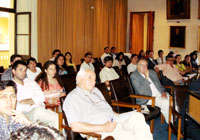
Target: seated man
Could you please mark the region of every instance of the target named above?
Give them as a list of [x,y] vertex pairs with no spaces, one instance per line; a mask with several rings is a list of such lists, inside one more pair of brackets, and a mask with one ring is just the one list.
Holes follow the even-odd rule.
[[34,81],[30,80],[26,78],[26,73],[27,67],[25,62],[21,61],[17,61],[13,64],[12,71],[14,76],[13,79],[14,81],[17,85],[17,105],[16,110],[23,112],[26,116],[27,118],[33,122],[35,122],[38,120],[47,124],[53,127],[58,128],[58,114],[49,110],[45,109],[45,107],[44,103],[45,99],[44,94],[38,84]]
[[[161,112],[162,112],[165,118],[166,122],[170,121],[169,120],[168,115],[169,117],[169,99],[166,94],[165,91],[164,87],[161,85],[157,75],[155,71],[147,69],[148,65],[147,61],[144,59],[140,59],[138,62],[137,66],[137,70],[132,73],[130,77],[131,78],[131,82],[134,88],[136,94],[144,95],[149,96],[156,96],[155,105],[161,108]],[[151,100],[143,99],[136,99],[137,104],[151,104]]]
[[154,55],[154,52],[151,50],[149,50],[147,56],[148,56],[147,60],[148,64],[148,69],[150,69],[154,70],[154,68],[156,65],[155,61],[153,59]]
[[99,76],[100,74],[100,77],[101,83],[105,83],[107,87],[108,85],[108,87],[110,86],[109,83],[110,80],[118,79],[119,77],[119,76],[116,72],[112,67],[113,59],[111,56],[106,56],[104,59],[104,68],[101,70]]
[[131,58],[131,62],[128,66],[127,69],[129,75],[130,73],[135,71],[137,69],[137,65],[138,57],[136,54],[132,54]]
[[13,80],[12,79],[13,75],[12,74],[12,66],[14,62],[18,60],[22,60],[22,56],[15,54],[14,54],[10,57],[10,61],[11,67],[9,68],[5,71],[4,72],[1,77],[1,81]]
[[166,64],[160,64],[155,66],[155,69],[158,73],[160,69],[162,71],[164,76],[165,76],[176,84],[183,84],[183,78],[180,74],[178,69],[177,68],[173,63],[173,59],[174,60],[172,56],[166,56]]
[[32,57],[28,59],[27,62],[28,69],[27,70],[27,78],[31,80],[35,81],[35,78],[40,74],[41,70],[38,66],[37,68],[36,65],[37,63],[35,58]]
[[163,50],[159,50],[158,53],[157,63],[159,64],[163,64],[166,63],[165,56],[162,54],[164,54]]
[[134,140],[132,139],[141,140],[152,140],[153,138],[149,127],[146,123],[143,114],[134,111],[122,114],[118,114],[114,113],[112,109],[109,105],[104,98],[102,94],[95,86],[95,82],[96,78],[95,73],[91,70],[80,70],[77,75],[76,79],[77,87],[72,91],[68,95],[65,100],[63,105],[63,109],[67,117],[69,126],[71,127],[73,131],[78,132],[94,132],[98,133],[102,135],[102,139],[108,136],[112,136],[116,139],[121,140]]
[[111,56],[110,52],[108,51],[110,51],[109,48],[110,47],[106,47],[104,48],[104,52],[101,57],[102,64],[104,62],[104,58],[107,56]]
[[32,123],[20,112],[15,110],[16,102],[16,84],[12,81],[3,81],[1,82],[0,83],[0,140],[7,140],[10,136],[11,133],[24,126],[24,125],[28,125]]
[[81,64],[80,69],[90,69],[94,71],[95,69],[92,63],[92,54],[89,52],[87,52],[84,57],[84,62]]

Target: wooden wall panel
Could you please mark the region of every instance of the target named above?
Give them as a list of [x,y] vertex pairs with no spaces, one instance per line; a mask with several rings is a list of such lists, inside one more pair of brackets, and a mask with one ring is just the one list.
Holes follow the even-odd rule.
[[43,63],[50,58],[51,58],[51,54],[54,49],[58,48],[64,53],[68,51],[72,53],[74,61],[78,64],[80,63],[80,59],[84,56],[85,52],[89,51],[93,51],[93,57],[100,57],[103,52],[103,48],[106,46],[113,47],[111,46],[116,46],[119,51],[125,51],[126,43],[126,35],[127,13],[127,0],[38,0],[38,60]]

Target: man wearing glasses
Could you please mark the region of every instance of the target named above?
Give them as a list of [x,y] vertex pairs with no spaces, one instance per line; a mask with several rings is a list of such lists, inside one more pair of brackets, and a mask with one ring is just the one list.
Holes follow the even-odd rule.
[[104,98],[102,94],[95,86],[96,77],[94,71],[87,69],[88,70],[81,69],[78,73],[76,78],[77,86],[74,90],[69,93],[64,102],[63,108],[68,120],[68,123],[74,132],[94,132],[98,133],[102,135],[102,139],[108,136],[112,136],[116,139],[120,140],[143,139],[148,140],[152,140],[153,138],[148,125],[146,123],[143,115],[135,111],[129,112],[122,114],[116,114],[109,105]]

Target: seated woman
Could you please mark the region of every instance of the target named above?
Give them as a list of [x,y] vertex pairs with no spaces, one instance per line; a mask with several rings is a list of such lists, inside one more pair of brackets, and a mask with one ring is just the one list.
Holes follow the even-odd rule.
[[36,78],[36,83],[37,81],[41,88],[44,93],[45,97],[45,103],[47,104],[56,105],[60,105],[59,97],[65,96],[63,85],[61,81],[60,76],[59,76],[56,68],[56,64],[52,61],[47,61],[44,65],[42,73]]
[[32,57],[28,59],[27,62],[27,68],[28,66],[27,73],[27,78],[34,81],[37,76],[38,76],[41,71],[42,70],[38,67],[36,67],[36,59]]
[[113,65],[111,66],[115,67],[113,66],[118,66],[120,70],[122,66],[122,65],[126,65],[124,58],[124,54],[121,52],[119,52],[116,57],[114,61],[113,60]]
[[145,58],[145,51],[144,50],[140,50],[139,54],[138,55],[138,59]]
[[54,61],[56,65],[57,63],[58,69],[58,71],[59,75],[63,75],[67,74],[67,72],[65,62],[65,58],[63,54],[58,54],[55,59]]
[[178,69],[180,74],[183,75],[185,75],[188,71],[184,65],[185,64],[180,63],[182,62],[182,58],[180,54],[177,54],[175,57],[175,64],[177,68]]
[[7,140],[10,136],[11,133],[14,132],[25,125],[28,125],[32,123],[25,117],[23,113],[20,112],[15,110],[17,98],[16,100],[16,93],[17,91],[15,82],[11,81],[3,81],[1,82],[0,83],[0,140]]
[[70,52],[66,52],[65,54],[66,62],[66,66],[73,66],[74,70],[77,71],[76,66],[76,65],[72,60],[72,56]]
[[184,61],[183,60],[182,65],[183,63],[186,68],[187,70],[188,68],[188,72],[192,72],[192,66],[191,62],[190,55],[186,55]]
[[198,60],[197,55],[195,52],[194,52],[193,52],[190,54],[192,67],[193,71],[196,71],[198,69],[197,58]]

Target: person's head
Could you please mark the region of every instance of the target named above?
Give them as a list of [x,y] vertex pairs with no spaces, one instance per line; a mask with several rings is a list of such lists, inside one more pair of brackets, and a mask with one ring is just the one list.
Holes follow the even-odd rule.
[[139,55],[140,57],[144,57],[145,55],[145,54],[144,50],[140,50]]
[[149,50],[148,57],[153,59],[154,55],[154,54],[153,50]]
[[64,64],[65,60],[65,56],[62,54],[58,54],[55,59],[54,62],[60,67],[62,67]]
[[105,67],[111,68],[113,63],[113,58],[110,56],[106,56],[104,59],[104,63]]
[[109,47],[105,47],[104,50],[105,53],[109,53]]
[[175,62],[176,64],[180,64],[182,60],[182,58],[180,54],[177,54],[175,57]]
[[146,53],[147,58],[149,55],[150,50],[147,50]]
[[72,62],[72,56],[70,52],[66,52],[65,55],[66,61],[70,62],[71,64]]
[[0,84],[0,113],[6,114],[7,115],[11,114],[12,110],[14,110],[16,106],[16,96],[17,90],[15,82],[14,82],[10,80],[11,81],[1,81]]
[[90,92],[94,89],[96,80],[96,76],[94,72],[95,71],[93,71],[89,69],[81,69],[77,74],[76,78],[76,82],[77,86],[89,92]]
[[185,58],[184,58],[187,63],[191,62],[190,61],[190,55],[185,55]]
[[24,61],[20,60],[19,60],[15,62],[12,67],[12,72],[14,76],[15,81],[16,80],[23,81],[25,78],[26,77],[27,65]]
[[169,55],[170,56],[166,56],[166,64],[170,64],[168,65],[173,66],[174,60],[173,56]]
[[54,78],[57,73],[57,70],[55,62],[51,61],[47,61],[47,63],[46,61],[43,67],[43,71],[45,75],[45,77],[50,78]]
[[111,49],[111,53],[114,53],[112,54],[116,53],[116,47],[113,46]]
[[172,56],[173,58],[174,52],[172,51],[170,51],[167,56]]
[[41,123],[34,123],[29,126],[25,126],[21,128],[20,128],[16,131],[11,133],[11,135],[9,139],[10,140],[20,140],[18,139],[23,140],[65,140],[64,136],[56,129],[52,127],[45,125],[47,124]]
[[124,59],[124,55],[123,52],[119,52],[116,57],[116,58],[118,61],[122,61]]
[[161,57],[163,57],[164,52],[162,51],[164,50],[159,50],[158,52],[158,56]]
[[145,74],[146,72],[147,70],[148,72],[148,63],[146,59],[142,58],[138,60],[137,69],[140,73]]
[[36,70],[36,65],[37,63],[35,58],[31,57],[27,60],[27,67],[32,71]]
[[84,61],[88,64],[92,61],[92,54],[88,52],[87,52],[84,57]]
[[197,54],[193,52],[189,55],[191,56],[191,60],[195,61],[197,58]]
[[52,55],[54,58],[59,54],[62,52],[58,49],[55,49],[52,53]]
[[13,54],[10,58],[10,63],[12,67],[13,63],[19,60],[22,60],[23,59],[21,55],[15,54]]
[[136,54],[132,54],[131,57],[131,63],[136,65],[138,60],[138,56]]

